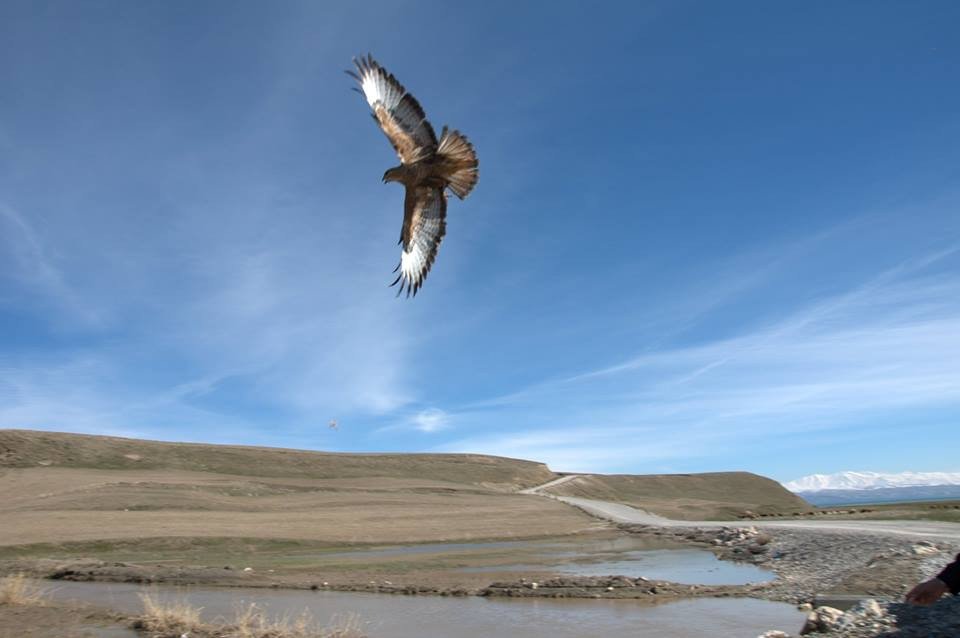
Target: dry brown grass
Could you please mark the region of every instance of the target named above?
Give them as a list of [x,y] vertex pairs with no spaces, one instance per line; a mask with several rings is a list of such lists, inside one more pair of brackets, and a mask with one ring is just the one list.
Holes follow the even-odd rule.
[[775,514],[810,511],[810,505],[771,479],[747,472],[718,472],[714,473],[658,475],[585,475],[547,489],[547,493],[623,503],[670,518],[685,520],[732,520],[748,511],[758,514]]
[[456,541],[572,534],[591,528],[595,520],[569,507],[549,499],[484,490],[476,486],[437,481],[372,477],[361,479],[273,479],[262,481],[222,474],[160,470],[104,470],[40,467],[27,469],[0,470],[0,517],[3,529],[0,546],[102,540],[107,529],[112,540],[141,538],[145,536],[281,538],[342,543],[386,543]]
[[200,617],[202,608],[193,607],[184,599],[163,600],[151,594],[139,594],[144,606],[144,615],[140,622],[143,628],[165,635],[173,635],[180,636],[202,625]]
[[255,603],[239,609],[234,623],[228,626],[229,633],[223,638],[363,638],[362,624],[357,616],[349,615],[334,620],[330,626],[322,627],[307,611],[294,618],[270,619]]
[[239,607],[233,620],[215,623],[206,623],[201,620],[201,608],[194,607],[184,599],[163,600],[153,594],[141,594],[145,612],[137,624],[138,628],[152,632],[155,638],[179,638],[185,634],[198,638],[365,638],[360,620],[352,615],[335,620],[328,626],[322,626],[306,611],[298,617],[271,618],[256,604]]
[[16,574],[0,578],[0,605],[43,605],[48,596],[48,591],[36,581],[21,574]]
[[371,477],[430,479],[511,491],[540,484],[557,477],[543,463],[475,454],[458,454],[334,453],[259,447],[161,442],[100,436],[21,430],[0,430],[0,468],[66,467],[111,470],[145,470],[156,469],[209,472],[252,477],[334,479],[353,479]]

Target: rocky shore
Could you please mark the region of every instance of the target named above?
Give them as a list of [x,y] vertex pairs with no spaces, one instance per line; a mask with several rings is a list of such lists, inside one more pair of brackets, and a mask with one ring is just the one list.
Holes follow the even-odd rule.
[[693,528],[661,528],[642,526],[623,526],[628,532],[680,540],[713,550],[721,559],[752,563],[771,570],[776,574],[777,580],[762,586],[748,586],[751,596],[799,604],[815,604],[817,597],[827,594],[899,599],[915,584],[935,573],[955,555],[960,548],[957,544],[912,540],[908,538],[857,532],[812,532],[805,530],[775,530],[759,531],[753,527]]
[[[960,597],[949,596],[930,606],[923,607],[892,601],[866,600],[845,612],[835,608],[824,606],[811,611],[806,622],[799,635],[826,638],[957,638],[960,634]],[[768,631],[757,638],[794,638],[794,635],[778,631]]]
[[[750,596],[795,603],[809,612],[804,626],[794,635],[772,630],[757,638],[792,638],[803,635],[831,638],[960,638],[960,597],[946,597],[933,606],[923,607],[902,603],[905,594],[915,584],[932,576],[951,560],[960,548],[955,544],[862,533],[817,533],[783,530],[765,533],[750,527],[736,528],[683,530],[631,528],[632,532],[684,538],[690,542],[713,547],[720,558],[749,562],[770,568],[778,575],[777,580],[767,585],[750,587]],[[845,611],[820,602],[832,600],[861,600]]]

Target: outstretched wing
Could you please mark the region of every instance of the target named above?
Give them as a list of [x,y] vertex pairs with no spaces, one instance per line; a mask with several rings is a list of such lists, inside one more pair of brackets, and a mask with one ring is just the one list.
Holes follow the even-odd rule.
[[415,187],[407,187],[405,197],[405,212],[400,242],[402,246],[401,260],[397,268],[399,274],[391,286],[400,283],[398,296],[406,289],[407,296],[416,295],[433,263],[446,230],[446,197],[441,186],[422,184]]
[[346,71],[359,82],[362,94],[373,111],[373,116],[391,143],[403,164],[411,164],[420,159],[431,156],[436,150],[438,142],[434,131],[419,103],[396,79],[369,55],[354,61],[358,72]]

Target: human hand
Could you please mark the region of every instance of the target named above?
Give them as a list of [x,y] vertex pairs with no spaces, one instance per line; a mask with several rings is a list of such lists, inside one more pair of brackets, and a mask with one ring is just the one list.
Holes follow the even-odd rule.
[[933,578],[916,585],[906,596],[906,601],[913,604],[920,605],[929,605],[937,601],[948,589],[946,584],[938,578]]

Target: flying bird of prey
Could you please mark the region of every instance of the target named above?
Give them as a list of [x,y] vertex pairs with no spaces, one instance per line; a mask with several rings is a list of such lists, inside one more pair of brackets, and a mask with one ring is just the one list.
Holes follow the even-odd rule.
[[359,84],[362,93],[373,112],[373,117],[385,134],[399,156],[400,165],[386,170],[383,182],[397,181],[405,185],[404,218],[399,242],[402,246],[400,262],[394,272],[400,272],[392,285],[400,284],[398,295],[405,290],[408,297],[417,293],[432,265],[446,230],[447,189],[462,200],[471,192],[478,180],[478,161],[472,145],[462,133],[444,126],[439,141],[420,104],[395,78],[369,55],[353,61],[357,71],[347,71]]

